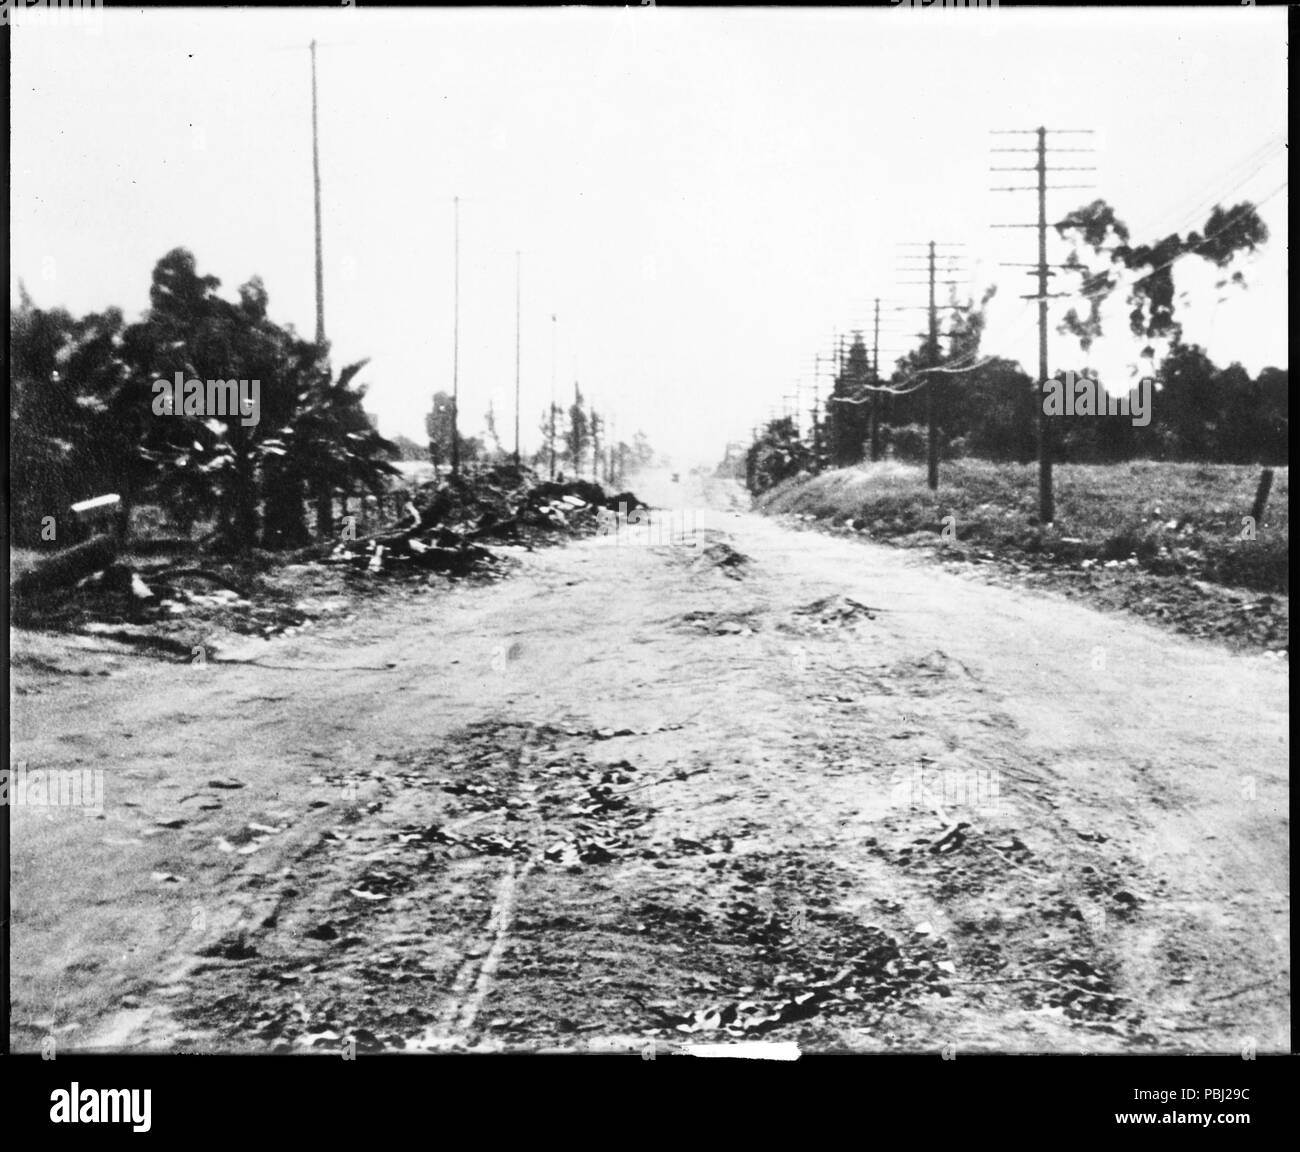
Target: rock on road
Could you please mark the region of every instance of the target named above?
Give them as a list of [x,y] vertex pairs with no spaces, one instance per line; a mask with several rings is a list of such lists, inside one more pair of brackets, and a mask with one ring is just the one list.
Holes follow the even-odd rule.
[[34,768],[103,768],[103,817],[32,807],[12,809],[12,1036],[15,1047],[167,1049],[643,1050],[647,1044],[751,1038],[798,1041],[805,1050],[1194,1051],[1289,1051],[1287,670],[1046,595],[991,587],[874,544],[796,531],[744,511],[734,490],[713,480],[648,494],[695,505],[677,515],[687,539],[653,548],[608,535],[520,556],[521,571],[501,583],[367,600],[355,619],[261,645],[257,664],[162,665],[140,660],[108,679],[63,677],[13,699],[13,759]]

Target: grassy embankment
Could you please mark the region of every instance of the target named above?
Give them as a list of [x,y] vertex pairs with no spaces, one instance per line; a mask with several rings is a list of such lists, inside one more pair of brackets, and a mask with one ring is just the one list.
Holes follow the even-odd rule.
[[[1037,579],[1091,599],[1168,620],[1182,630],[1269,649],[1285,648],[1289,559],[1289,470],[1276,468],[1271,495],[1254,540],[1242,539],[1243,517],[1249,516],[1261,471],[1259,467],[1141,462],[1112,465],[1058,465],[1055,469],[1056,522],[1046,527],[1038,523],[1037,466],[961,460],[942,463],[938,492],[929,491],[924,467],[890,462],[867,464],[790,481],[757,498],[756,507],[770,514],[788,514],[817,525],[908,546],[933,546],[942,560],[993,564],[999,570]],[[946,517],[953,517],[947,542],[941,535]]]

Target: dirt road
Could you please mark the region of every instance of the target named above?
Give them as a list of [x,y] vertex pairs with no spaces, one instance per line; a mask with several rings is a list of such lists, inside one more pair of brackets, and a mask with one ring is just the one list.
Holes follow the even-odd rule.
[[213,1050],[544,1049],[637,1050],[678,1041],[797,1040],[805,1050],[1202,1051],[1289,1051],[1287,670],[1054,599],[966,581],[884,547],[793,531],[735,508],[736,493],[713,485],[649,495],[698,505],[688,542],[650,547],[609,536],[521,556],[522,571],[505,583],[368,602],[353,622],[258,645],[252,663],[163,664],[62,648],[40,669],[15,671],[13,758],[33,769],[103,769],[103,812],[23,805],[13,809],[12,1029],[15,1047]]

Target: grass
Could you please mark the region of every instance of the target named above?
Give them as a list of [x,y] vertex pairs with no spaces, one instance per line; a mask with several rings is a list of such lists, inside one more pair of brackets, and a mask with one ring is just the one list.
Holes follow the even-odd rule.
[[919,533],[940,534],[947,516],[959,542],[998,554],[1010,551],[1071,564],[1136,560],[1137,566],[1155,575],[1184,575],[1227,586],[1285,595],[1289,578],[1289,469],[1276,468],[1271,495],[1254,540],[1242,540],[1243,520],[1250,512],[1261,470],[1254,466],[1189,464],[1140,461],[1113,465],[1057,465],[1054,470],[1056,521],[1047,527],[1038,523],[1037,466],[964,459],[941,464],[939,490],[929,491],[924,468],[891,461],[832,471],[786,482],[757,499],[757,508],[769,513],[799,514],[820,520],[845,521],[877,538],[904,538]]

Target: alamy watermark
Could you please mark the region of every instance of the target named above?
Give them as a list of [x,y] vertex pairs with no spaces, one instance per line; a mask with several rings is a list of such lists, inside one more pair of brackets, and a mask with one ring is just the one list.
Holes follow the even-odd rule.
[[889,0],[892,7],[960,9],[965,8],[998,8],[998,0]]
[[1144,427],[1150,424],[1154,381],[1152,377],[1143,377],[1135,387],[1123,394],[1112,393],[1102,386],[1096,376],[1067,370],[1057,377],[1043,382],[1043,413],[1047,416],[1103,416],[1112,415],[1131,416],[1134,427]]
[[19,22],[28,27],[78,27],[98,32],[102,30],[102,0],[0,0],[0,26],[12,23],[11,12],[23,14]]
[[160,378],[151,385],[154,396],[152,408],[155,415],[181,416],[239,416],[242,426],[256,425],[260,419],[260,380],[233,379],[204,381],[197,379],[185,380],[183,372],[176,372],[172,383]]
[[602,534],[615,536],[614,542],[621,546],[647,546],[680,545],[693,541],[695,534],[695,511],[691,509],[667,509],[631,508],[621,501],[611,523],[607,519],[602,524]]
[[891,798],[897,805],[927,808],[937,803],[945,806],[964,807],[990,814],[1001,813],[1003,804],[1001,772],[997,769],[975,768],[950,768],[936,769],[920,764],[910,769],[903,779],[892,789]]
[[21,761],[14,768],[0,770],[0,804],[21,807],[64,808],[98,813],[103,811],[104,769],[78,768],[30,769],[25,761]]

